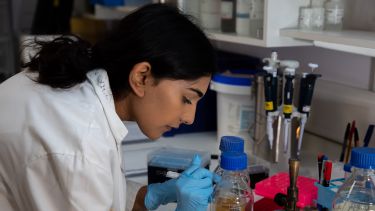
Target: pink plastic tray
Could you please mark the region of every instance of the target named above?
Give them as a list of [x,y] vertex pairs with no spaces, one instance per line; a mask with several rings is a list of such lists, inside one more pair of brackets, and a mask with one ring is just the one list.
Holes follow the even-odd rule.
[[[255,194],[268,198],[273,199],[277,193],[287,194],[287,189],[289,186],[289,174],[285,172],[280,173],[275,175],[257,183],[255,187]],[[297,207],[303,208],[306,206],[313,206],[314,202],[317,198],[317,193],[318,189],[313,185],[317,180],[310,178],[299,176],[297,180],[297,185],[299,193],[298,198]]]

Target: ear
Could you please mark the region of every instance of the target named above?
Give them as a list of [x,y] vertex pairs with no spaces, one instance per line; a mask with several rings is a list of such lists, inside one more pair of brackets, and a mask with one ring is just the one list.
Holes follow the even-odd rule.
[[151,65],[147,62],[141,62],[136,64],[135,64],[130,72],[129,77],[129,83],[132,90],[137,96],[142,97],[144,96],[145,92],[146,84],[152,82],[151,67]]

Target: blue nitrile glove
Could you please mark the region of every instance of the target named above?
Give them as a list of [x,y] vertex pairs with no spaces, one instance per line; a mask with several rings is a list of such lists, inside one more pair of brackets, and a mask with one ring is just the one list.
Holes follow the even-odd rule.
[[177,192],[177,206],[176,211],[206,211],[207,207],[213,191],[213,180],[217,183],[220,179],[220,177],[204,168],[200,168],[201,161],[200,157],[196,155],[194,158],[190,167],[182,173],[176,182]]
[[163,205],[171,202],[175,202],[177,201],[176,188],[176,183],[177,179],[171,179],[163,183],[157,183],[148,185],[147,190],[147,191],[144,203],[145,203],[145,207],[149,210],[153,210],[157,209],[162,203]]

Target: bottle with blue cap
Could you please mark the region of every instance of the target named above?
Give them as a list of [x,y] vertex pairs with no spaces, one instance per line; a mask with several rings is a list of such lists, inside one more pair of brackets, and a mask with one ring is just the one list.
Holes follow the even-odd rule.
[[[238,152],[243,153],[244,151],[244,141],[241,137],[235,136],[222,136],[220,142],[219,148],[221,152],[221,154],[225,152]],[[219,164],[217,168],[215,169],[215,173],[221,176],[223,172],[223,170],[220,166],[220,156],[219,158]]]
[[214,191],[212,204],[211,207],[211,211],[221,211],[228,210],[249,211],[253,210],[253,206],[254,200],[253,194],[248,182],[247,165],[247,155],[242,152],[222,152],[220,162],[220,167],[223,169],[221,181],[217,184]]
[[352,173],[350,177],[345,181],[336,194],[333,203],[333,210],[338,211],[368,211],[375,210],[375,148],[360,147],[358,148],[353,148],[351,154],[351,159],[350,163],[352,167],[351,169]]

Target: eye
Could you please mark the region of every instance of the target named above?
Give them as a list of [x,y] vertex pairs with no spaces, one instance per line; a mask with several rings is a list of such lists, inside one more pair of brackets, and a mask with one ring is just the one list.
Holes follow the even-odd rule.
[[186,104],[192,104],[191,99],[190,101],[187,97],[183,97],[183,103]]

